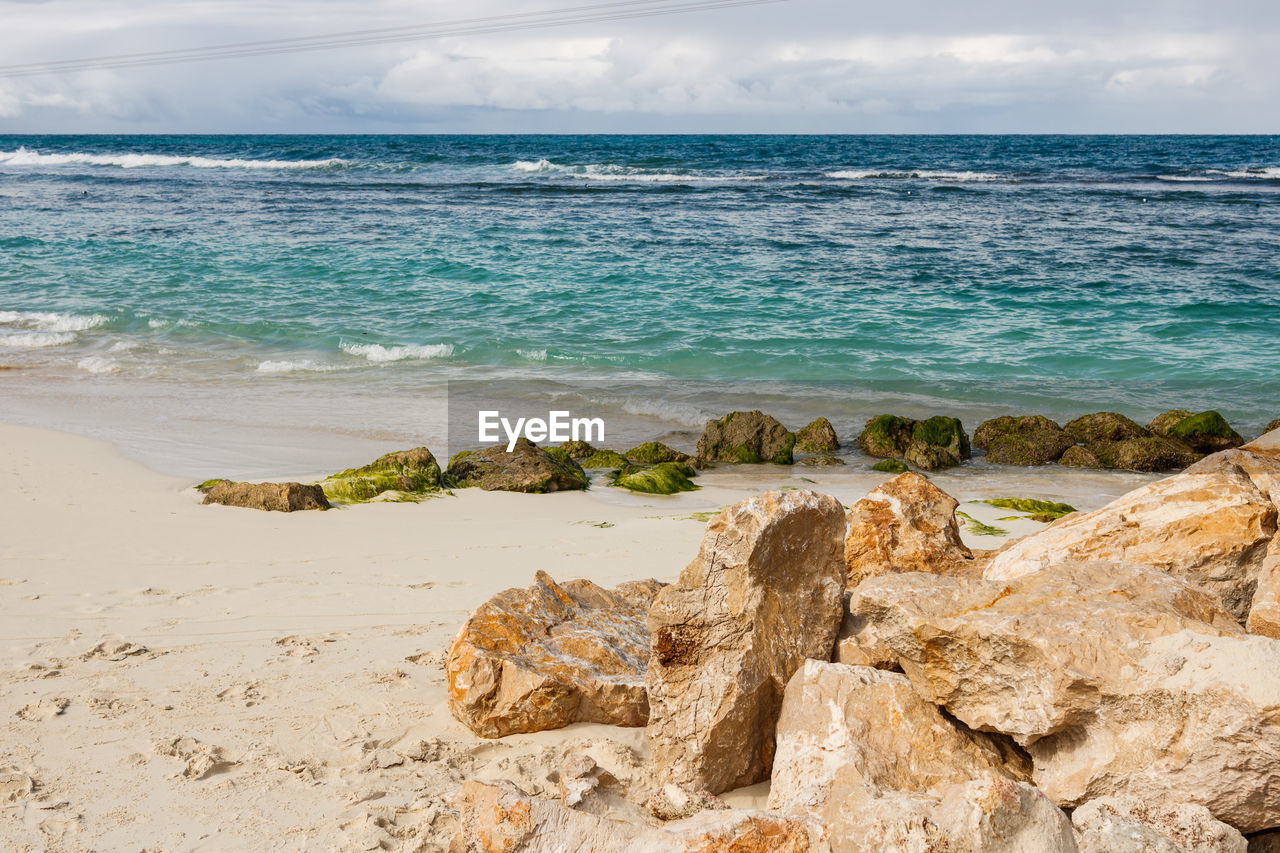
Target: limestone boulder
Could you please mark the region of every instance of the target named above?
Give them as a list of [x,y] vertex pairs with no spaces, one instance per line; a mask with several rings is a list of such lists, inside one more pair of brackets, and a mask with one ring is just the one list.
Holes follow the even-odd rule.
[[1277,530],[1276,496],[1280,496],[1280,457],[1239,448],[1210,456],[1183,472],[1134,491],[1093,512],[1069,516],[1042,531],[1012,544],[992,559],[984,573],[989,580],[1005,580],[1037,572],[1049,564],[1071,560],[1099,560],[1131,563],[1157,568],[1218,596],[1241,623],[1248,617],[1262,565]]
[[860,447],[870,456],[903,460],[921,469],[930,471],[957,465],[971,456],[970,441],[958,419],[939,415],[920,421],[888,414],[877,416],[867,421],[857,440]]
[[1073,811],[1072,822],[1079,836],[1080,853],[1247,853],[1248,844],[1242,835],[1232,827],[1219,821],[1203,806],[1187,803],[1166,804],[1160,801],[1144,801],[1121,797],[1104,797],[1088,802]]
[[323,510],[331,508],[329,502],[320,486],[294,482],[280,483],[240,483],[227,480],[219,480],[206,485],[204,504],[218,504],[269,511],[289,512],[318,509]]
[[697,446],[697,457],[711,462],[792,464],[796,436],[775,419],[757,410],[746,412],[733,412],[717,420],[708,420]]
[[1267,555],[1259,570],[1257,583],[1246,624],[1247,630],[1251,633],[1280,639],[1280,535],[1273,539]]
[[795,450],[807,453],[831,453],[840,447],[834,427],[826,417],[819,417],[796,433]]
[[1003,416],[983,422],[974,432],[973,445],[986,451],[987,461],[999,464],[1029,466],[1049,464],[1058,461],[1067,450],[1076,444],[1056,422],[1043,416],[1034,415],[1021,417]]
[[572,460],[566,452],[553,454],[520,437],[511,452],[507,452],[505,445],[496,445],[475,451],[464,451],[457,454],[450,460],[446,480],[458,488],[478,487],[484,490],[538,493],[587,489],[589,480],[582,467]]
[[1169,575],[1145,567],[1097,562],[1051,566],[1033,575],[995,582],[916,574],[883,576],[867,580],[850,595],[849,608],[859,647],[895,663],[925,698],[942,706],[971,728],[1008,734],[1025,747],[1034,762],[1034,781],[1058,806],[1073,807],[1098,797],[1116,795],[1197,803],[1245,833],[1280,825],[1280,673],[1280,641],[1245,635],[1217,599]]
[[843,615],[842,600],[845,585],[843,551],[845,520],[842,506],[833,498],[802,489],[761,493],[728,508],[708,524],[698,555],[682,572],[678,581],[659,593],[647,620],[653,638],[647,678],[650,709],[648,735],[658,779],[716,793],[768,779],[773,758],[774,729],[787,681],[807,658],[829,660]]
[[687,819],[672,821],[660,827],[649,827],[606,818],[565,807],[556,802],[530,797],[510,782],[487,783],[469,780],[450,799],[458,814],[458,825],[451,849],[471,853],[565,853],[569,851],[610,851],[614,853],[711,853],[716,850],[737,853],[831,853],[825,829],[817,822],[784,818],[761,811],[732,809],[702,811]]
[[848,514],[848,531],[845,543],[845,563],[848,586],[855,586],[865,578],[889,572],[945,572],[972,559],[973,553],[962,543],[955,513],[959,503],[920,474],[904,473],[870,491],[867,496],[853,505]]
[[662,584],[656,581],[630,582],[609,591],[583,579],[557,584],[548,574],[539,571],[533,587],[503,591],[476,609],[464,624],[448,650],[446,665],[450,710],[457,719],[483,738],[558,728],[576,722],[593,722],[624,726],[644,726],[648,717],[648,701],[644,679],[651,644],[645,616]]

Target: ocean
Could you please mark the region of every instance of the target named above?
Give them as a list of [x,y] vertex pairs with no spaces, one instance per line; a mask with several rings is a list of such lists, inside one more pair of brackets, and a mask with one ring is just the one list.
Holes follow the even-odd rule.
[[644,428],[687,439],[705,419],[735,408],[765,408],[796,425],[824,413],[846,434],[876,412],[957,415],[970,429],[994,414],[1039,412],[1061,420],[1091,411],[1116,410],[1142,421],[1167,408],[1218,409],[1248,436],[1280,414],[1280,136],[0,136],[0,369],[0,420],[57,427],[112,439],[158,468],[195,474],[217,464],[230,473],[271,471],[280,452],[292,467],[329,467],[350,440],[380,446],[443,440],[448,382],[503,382],[536,400],[568,393],[579,407],[633,415]]

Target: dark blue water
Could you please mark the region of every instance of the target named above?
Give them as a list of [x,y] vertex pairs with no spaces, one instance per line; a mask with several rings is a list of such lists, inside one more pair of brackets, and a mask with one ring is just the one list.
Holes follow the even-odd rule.
[[773,381],[791,389],[836,382],[869,400],[919,398],[934,407],[1036,409],[1063,415],[1104,408],[1143,414],[1172,407],[1215,408],[1250,425],[1280,416],[1280,137],[133,137],[0,137],[0,364],[113,381],[307,383],[309,388],[384,387],[392,397],[444,378],[504,376]]

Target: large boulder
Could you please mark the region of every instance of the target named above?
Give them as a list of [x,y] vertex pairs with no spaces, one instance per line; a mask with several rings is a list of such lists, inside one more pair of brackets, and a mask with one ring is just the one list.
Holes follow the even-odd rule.
[[956,465],[971,456],[970,441],[958,419],[942,416],[935,416],[922,421],[887,414],[877,416],[867,421],[857,440],[860,447],[870,456],[904,460],[924,470],[935,470]]
[[471,853],[565,853],[569,851],[610,851],[614,853],[712,853],[829,853],[830,848],[824,828],[816,822],[784,818],[761,811],[733,809],[706,810],[686,819],[673,821],[656,828],[606,818],[563,806],[553,801],[530,797],[510,782],[488,783],[470,780],[449,798],[458,815],[457,829],[451,849]]
[[867,667],[806,661],[788,685],[777,727],[777,750],[767,808],[791,817],[816,819],[828,827],[835,853],[881,850],[1007,850],[1074,851],[1070,825],[1062,812],[1026,783],[1030,768],[1026,758],[1002,738],[973,731],[950,718],[917,694],[905,676]]
[[1191,803],[1169,804],[1118,797],[1103,797],[1086,803],[1073,811],[1072,822],[1079,835],[1079,853],[1247,853],[1248,843],[1236,829],[1215,819],[1208,809]]
[[904,473],[874,489],[852,507],[848,515],[848,531],[845,543],[845,561],[848,586],[856,586],[863,578],[890,572],[947,572],[971,560],[973,555],[961,540],[955,513],[959,503],[918,473]]
[[201,485],[205,495],[203,504],[218,504],[269,511],[289,512],[316,509],[322,510],[329,509],[330,505],[321,487],[294,482],[278,483],[240,483],[223,479]]
[[1201,455],[1241,446],[1245,442],[1219,412],[1211,410],[1196,414],[1183,410],[1174,410],[1158,416],[1148,424],[1148,430],[1157,435],[1180,442]]
[[331,501],[346,503],[356,503],[379,499],[411,500],[442,490],[441,471],[436,459],[427,447],[416,448],[385,454],[368,465],[335,473],[318,484]]
[[1280,641],[1245,634],[1214,597],[1166,574],[1145,567],[1094,562],[1051,566],[1035,574],[997,583],[920,574],[886,575],[864,581],[850,596],[849,609],[859,647],[900,667],[917,691],[974,729],[1007,733],[1025,747],[1034,762],[1034,781],[1058,806],[1073,807],[1095,798],[1114,795],[1197,803],[1244,833],[1280,826],[1280,672]]
[[653,638],[647,678],[650,707],[648,734],[657,773],[662,780],[716,793],[768,779],[773,758],[774,728],[787,681],[806,658],[829,660],[842,618],[842,599],[845,586],[843,554],[844,510],[836,499],[802,489],[761,493],[728,508],[708,524],[697,557],[683,570],[678,581],[660,592],[647,619]]
[[454,716],[478,735],[489,738],[562,727],[575,722],[594,722],[625,726],[644,726],[648,717],[648,701],[644,679],[651,639],[644,618],[662,584],[653,580],[627,583],[609,591],[583,579],[559,584],[539,570],[535,584],[527,589],[510,589],[496,595],[473,612],[449,647],[446,665],[450,708]]
[[628,450],[624,455],[627,460],[633,463],[649,465],[674,462],[679,463],[689,463],[694,459],[688,455],[676,450],[661,442],[651,441],[641,444]]
[[1000,464],[1029,466],[1050,464],[1057,461],[1076,443],[1057,423],[1043,416],[1035,415],[1022,417],[1004,416],[983,422],[974,432],[973,445],[986,451],[986,457],[989,462]]
[[1154,434],[1123,415],[1112,411],[1082,416],[1066,424],[1063,430],[1071,440],[1085,447],[1089,455],[1078,453],[1064,453],[1060,461],[1065,464],[1081,467],[1100,467],[1152,472],[1181,469],[1195,462],[1201,456],[1183,442]]
[[1083,416],[1064,424],[1064,430],[1074,442],[1088,446],[1098,444],[1116,442],[1151,436],[1148,431],[1130,418],[1116,412],[1103,412]]
[[1246,623],[1247,630],[1251,633],[1280,639],[1280,535],[1273,539],[1257,575],[1257,584]]
[[484,490],[538,493],[587,489],[589,480],[583,469],[564,452],[552,454],[521,437],[509,453],[504,445],[496,445],[475,451],[464,451],[454,455],[448,466],[447,481],[458,487],[479,487]]
[[1278,527],[1275,497],[1280,496],[1280,457],[1239,448],[1208,457],[1183,472],[1124,495],[1097,511],[1070,516],[1034,535],[1014,543],[992,559],[984,574],[993,581],[1023,576],[1063,560],[1100,560],[1132,563],[1158,568],[1219,596],[1241,623],[1247,618],[1264,557]]
[[840,448],[836,433],[830,421],[824,417],[819,417],[796,433],[795,450],[807,453],[830,453]]
[[711,462],[792,464],[796,437],[777,420],[757,410],[746,412],[732,412],[717,420],[708,420],[697,446],[697,457]]

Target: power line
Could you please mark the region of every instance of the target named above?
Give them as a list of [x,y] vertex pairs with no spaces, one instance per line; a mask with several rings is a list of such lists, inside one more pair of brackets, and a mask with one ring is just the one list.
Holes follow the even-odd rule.
[[0,79],[101,69],[131,68],[247,57],[277,55],[363,46],[403,43],[459,36],[513,32],[588,23],[605,22],[780,3],[789,0],[616,0],[612,2],[549,10],[448,21],[427,25],[415,25],[226,44],[197,48],[144,52],[68,60],[0,66]]

